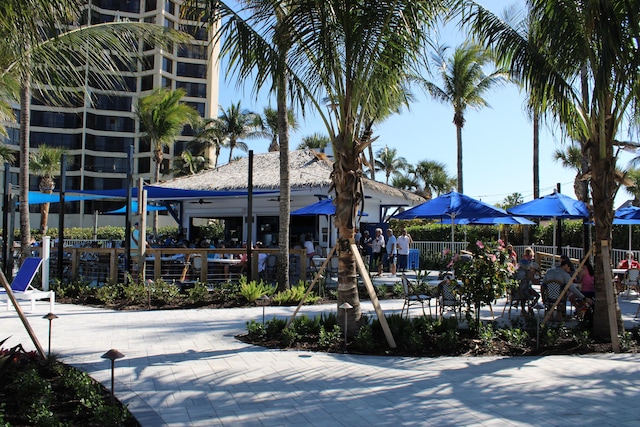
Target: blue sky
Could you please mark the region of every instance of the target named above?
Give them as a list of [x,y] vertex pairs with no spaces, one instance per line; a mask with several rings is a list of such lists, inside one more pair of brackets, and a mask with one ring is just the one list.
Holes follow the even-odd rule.
[[[463,163],[464,193],[492,204],[501,203],[509,195],[518,191],[527,202],[533,198],[532,145],[532,125],[524,109],[524,97],[515,85],[508,84],[490,91],[486,98],[491,107],[480,110],[467,110],[462,136],[463,144]],[[406,158],[413,165],[422,160],[435,160],[445,164],[449,175],[456,176],[456,129],[452,122],[453,114],[452,107],[433,100],[419,88],[414,88],[416,100],[410,108],[380,124],[374,131],[379,138],[373,145],[374,153],[385,146],[397,149],[398,155]],[[569,141],[564,140],[559,129],[545,126],[540,131],[540,195],[550,194],[559,182],[563,193],[575,198],[573,190],[574,173],[554,160],[552,154],[556,149],[566,147]],[[257,112],[269,105],[269,99],[264,97],[256,102],[249,94],[250,86],[245,93],[236,87],[235,81],[226,82],[221,77],[219,103],[224,109],[241,99],[241,107]],[[291,134],[290,148],[294,149],[304,137],[317,132],[327,134],[322,122],[313,117],[299,118],[301,123],[300,130]],[[449,45],[453,49],[465,38],[453,30],[447,28],[440,36],[441,43]],[[483,0],[481,4],[499,14],[507,3],[501,0]],[[251,140],[249,146],[256,154],[266,152],[270,141]],[[616,199],[616,207],[629,198],[625,190],[621,188]],[[226,162],[229,153],[223,150],[219,161]],[[624,167],[631,156],[624,154],[620,163]],[[384,181],[384,176],[379,172],[376,179]],[[233,156],[244,154],[236,150]],[[620,139],[629,139],[623,134]],[[271,100],[271,105],[275,107],[275,101]],[[525,3],[520,0],[516,4]]]

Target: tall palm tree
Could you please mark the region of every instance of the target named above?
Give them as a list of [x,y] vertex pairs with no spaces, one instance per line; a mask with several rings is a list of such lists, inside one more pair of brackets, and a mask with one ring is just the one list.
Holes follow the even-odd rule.
[[280,255],[278,259],[277,278],[279,290],[283,290],[289,286],[290,194],[289,159],[289,132],[287,98],[291,98],[301,103],[303,93],[298,85],[299,80],[289,67],[289,57],[291,29],[285,24],[290,11],[290,1],[274,0],[247,0],[240,2],[229,2],[214,0],[186,0],[181,9],[186,16],[190,16],[199,21],[206,21],[214,31],[214,41],[223,40],[219,55],[229,57],[227,74],[235,73],[241,82],[253,81],[253,92],[257,95],[262,88],[269,87],[269,93],[275,95],[277,105],[280,182],[279,229],[278,243]]
[[414,168],[414,174],[422,184],[422,194],[425,198],[430,199],[434,197],[434,192],[436,196],[450,191],[456,186],[456,179],[448,175],[446,171],[446,165],[440,162],[427,160],[422,160]]
[[615,163],[614,146],[618,145],[617,136],[626,116],[638,117],[639,109],[637,90],[639,82],[640,56],[639,47],[640,29],[637,24],[638,3],[624,0],[601,0],[586,2],[579,0],[527,0],[530,22],[539,22],[534,43],[529,43],[528,39],[473,1],[462,24],[469,24],[476,38],[487,42],[507,67],[510,75],[516,75],[536,93],[542,109],[551,112],[572,140],[585,141],[591,175],[591,190],[595,227],[595,269],[596,299],[593,330],[595,339],[610,339],[609,307],[614,306],[618,315],[615,323],[622,325],[616,299],[607,301],[606,286],[613,286],[605,281],[603,251],[609,251],[614,210],[613,203],[619,185],[615,179]]
[[248,145],[239,139],[254,138],[258,136],[258,123],[259,119],[256,114],[247,110],[241,108],[239,100],[237,104],[233,104],[225,110],[222,110],[217,119],[218,123],[218,127],[227,141],[227,146],[229,149],[229,157],[228,161],[231,162],[233,155],[233,150],[237,148],[243,151],[248,151]]
[[[104,90],[113,87],[121,80],[120,76],[103,70],[117,70],[119,62],[138,59],[142,52],[132,51],[132,46],[143,44],[166,47],[171,42],[186,40],[179,32],[147,23],[115,22],[70,29],[70,25],[79,22],[82,9],[76,0],[34,0],[26,3],[22,0],[3,0],[0,4],[0,35],[3,41],[0,51],[0,85],[0,96],[4,95],[9,87],[19,88],[15,97],[20,103],[20,177],[19,181],[21,250],[23,258],[28,254],[31,236],[30,231],[28,194],[29,186],[29,160],[30,106],[32,96],[38,96],[51,103],[62,104],[75,94],[67,89],[72,87],[81,88],[85,86],[85,69],[91,69]],[[79,59],[86,67],[78,66]],[[107,49],[112,54],[104,54]]]
[[331,144],[331,139],[326,135],[317,132],[311,135],[303,137],[300,144],[298,145],[297,149],[301,150],[302,149],[323,149]]
[[384,171],[386,179],[386,184],[389,184],[389,180],[391,175],[395,176],[400,175],[402,171],[406,170],[408,163],[406,159],[401,156],[397,156],[397,149],[385,147],[377,151],[377,158],[375,161],[375,167],[377,171]]
[[[181,102],[186,92],[182,89],[172,90],[164,88],[155,89],[150,95],[139,98],[135,108],[135,115],[139,121],[141,130],[148,139],[152,148],[155,165],[154,170],[154,182],[160,182],[160,170],[164,157],[164,148],[173,145],[186,124],[197,124],[199,117],[198,113],[193,107]],[[153,229],[154,235],[158,235],[158,214],[156,210],[153,216]]]
[[208,163],[210,164],[209,150],[213,148],[213,155],[215,159],[213,164],[213,168],[217,167],[221,149],[226,146],[226,142],[224,134],[217,118],[206,118],[199,121],[195,129],[196,133],[195,138],[186,145],[195,154],[208,158]]
[[465,113],[468,108],[480,108],[489,106],[484,97],[489,90],[505,81],[501,70],[494,71],[487,75],[484,70],[490,59],[489,53],[476,44],[468,42],[456,48],[452,56],[447,59],[446,55],[447,47],[440,47],[434,57],[434,61],[438,67],[438,73],[442,86],[430,81],[425,81],[425,86],[429,93],[438,101],[452,105],[454,110],[453,122],[456,127],[457,153],[457,191],[463,193],[463,166],[462,143],[462,132],[465,122]]
[[[362,154],[372,142],[370,138],[362,138],[362,131],[373,116],[405,89],[408,81],[414,77],[414,67],[424,49],[429,24],[434,24],[445,2],[412,0],[388,2],[384,1],[299,0],[288,18],[287,27],[295,37],[290,51],[296,75],[305,77],[308,99],[317,114],[323,121],[332,140],[335,161],[332,176],[336,208],[335,223],[338,230],[339,262],[338,287],[338,307],[347,301],[354,309],[338,311],[339,319],[348,317],[349,333],[355,333],[362,318],[357,289],[355,256],[348,248],[355,234],[357,209],[363,202],[362,179]],[[333,107],[329,112],[317,99],[328,99]]]
[[[36,176],[40,176],[39,188],[42,193],[47,194],[52,194],[55,187],[55,183],[54,179],[60,175],[61,171],[61,159],[66,150],[58,147],[50,147],[41,143],[37,152],[31,153],[29,161],[30,168]],[[41,214],[40,231],[44,236],[48,228],[48,220],[50,203],[43,203],[40,208]]]
[[[586,169],[589,165],[585,165],[585,160],[581,148],[574,144],[573,143],[564,150],[556,149],[553,153],[554,160],[561,162],[563,167],[574,170],[576,174],[574,181],[574,192],[578,200],[588,203],[588,183],[584,176],[587,171]],[[585,195],[587,199],[585,200]]]
[[[268,148],[268,152],[279,151],[278,137],[279,133],[278,124],[278,111],[270,107],[264,108],[262,116],[258,115],[257,118],[256,123],[258,135],[271,140],[270,144]],[[289,109],[287,112],[287,121],[288,125],[291,130],[297,130],[300,128],[293,110]]]
[[415,192],[418,194],[421,194],[420,189],[420,184],[416,178],[406,175],[397,175],[392,178],[391,182],[391,186],[408,191]]

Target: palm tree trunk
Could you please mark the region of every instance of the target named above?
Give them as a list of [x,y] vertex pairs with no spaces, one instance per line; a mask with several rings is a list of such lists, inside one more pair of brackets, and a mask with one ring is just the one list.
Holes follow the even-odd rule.
[[[338,233],[338,257],[339,261],[338,276],[338,297],[337,306],[339,307],[346,302],[354,308],[346,310],[342,309],[337,310],[339,324],[343,324],[346,315],[348,322],[348,335],[353,336],[357,332],[361,318],[361,307],[357,287],[357,280],[355,256],[350,250],[350,241],[354,240],[355,230],[356,207],[359,203],[362,192],[361,185],[361,167],[358,161],[358,155],[354,148],[346,146],[344,140],[334,140],[334,148],[335,162],[332,177],[336,194],[336,206],[335,223]],[[350,135],[351,133],[345,132],[341,135]]]
[[[609,303],[606,298],[606,286],[613,287],[613,282],[605,283],[601,241],[608,241],[607,251],[611,249],[611,235],[613,216],[613,204],[615,195],[616,185],[614,178],[615,162],[613,155],[613,144],[607,144],[607,152],[603,159],[597,148],[591,149],[591,165],[592,177],[591,181],[595,228],[595,259],[594,263],[595,277],[595,289],[596,297],[594,317],[593,335],[596,340],[610,341],[610,335],[608,311],[608,303],[615,304],[616,317],[619,331],[623,330],[620,309],[616,298]],[[598,148],[598,143],[593,145]],[[611,293],[615,295],[613,288]]]
[[463,172],[462,149],[462,126],[456,125],[457,145],[457,192],[463,193]]
[[[48,220],[50,208],[50,203],[43,203],[40,209],[41,213],[40,224],[40,229],[42,236],[46,235],[48,228]],[[50,194],[52,193],[47,193]]]
[[[162,151],[161,151],[159,156],[156,152],[156,162],[154,174],[154,183],[158,183],[160,175],[160,169],[163,158]],[[158,212],[154,210],[153,215],[153,230],[154,238],[157,238],[158,234],[159,226],[159,219]],[[140,200],[140,195],[138,195],[138,200]],[[182,225],[180,225],[181,230]]]
[[20,167],[19,188],[20,201],[19,210],[20,224],[21,246],[21,259],[24,260],[27,256],[29,252],[31,236],[30,231],[29,206],[29,157],[30,112],[31,96],[30,77],[28,71],[24,71],[27,75],[24,80],[24,83],[21,89],[20,112],[20,131],[19,135],[20,151]]
[[540,120],[538,112],[534,112],[533,115],[533,193],[534,199],[540,198],[540,191],[539,168],[539,122]]
[[289,284],[289,251],[290,229],[290,182],[289,159],[289,127],[287,111],[287,87],[286,74],[283,72],[278,74],[277,102],[279,150],[280,182],[279,219],[279,253],[277,274],[278,290],[282,291],[287,289]]

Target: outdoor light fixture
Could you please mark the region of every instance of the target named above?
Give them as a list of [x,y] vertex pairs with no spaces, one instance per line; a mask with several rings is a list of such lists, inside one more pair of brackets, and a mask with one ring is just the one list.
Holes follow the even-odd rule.
[[266,295],[263,295],[255,301],[258,306],[262,306],[263,310],[262,316],[263,324],[263,328],[265,325],[265,307],[270,304],[271,299],[270,298],[270,297]]
[[43,315],[43,319],[45,319],[49,320],[49,324],[48,345],[48,354],[46,355],[50,356],[51,350],[51,341],[52,331],[51,333],[52,327],[52,320],[58,318],[58,316],[51,312],[44,316]]
[[540,310],[545,308],[543,304],[538,303],[533,307],[536,311],[537,334],[536,341],[536,347],[537,351],[539,349],[540,335]]
[[344,332],[345,348],[347,345],[347,339],[348,319],[347,310],[348,310],[354,307],[353,306],[347,302],[345,302],[339,306],[340,309],[344,309],[345,311],[345,323]]
[[124,354],[115,349],[111,349],[101,356],[101,358],[107,359],[111,361],[111,406],[114,406],[114,371],[115,359],[119,359],[124,357]]

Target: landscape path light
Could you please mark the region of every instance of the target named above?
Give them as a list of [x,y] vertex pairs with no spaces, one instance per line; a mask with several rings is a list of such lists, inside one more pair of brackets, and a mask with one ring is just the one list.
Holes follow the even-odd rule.
[[270,297],[266,295],[262,295],[261,297],[256,300],[256,304],[260,306],[262,306],[262,320],[263,328],[265,325],[265,307],[270,304],[271,300],[271,298]]
[[345,302],[339,306],[340,309],[344,309],[345,311],[345,323],[344,332],[345,348],[347,345],[347,337],[348,321],[348,317],[347,310],[351,309],[354,307],[352,305],[347,302]]
[[111,349],[101,356],[101,358],[107,359],[111,361],[111,406],[114,406],[114,382],[115,380],[114,375],[114,371],[115,359],[119,359],[124,357],[124,354],[115,349]]
[[51,350],[51,346],[52,326],[52,321],[57,318],[59,317],[53,313],[52,314],[51,312],[46,315],[42,318],[49,320],[49,324],[48,343],[48,352],[47,356],[50,356]]

